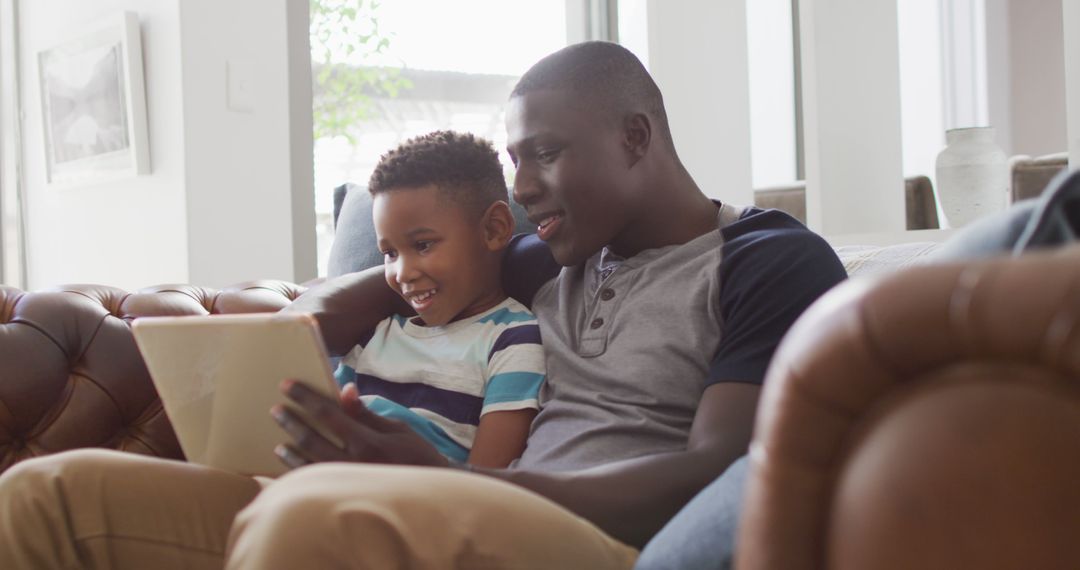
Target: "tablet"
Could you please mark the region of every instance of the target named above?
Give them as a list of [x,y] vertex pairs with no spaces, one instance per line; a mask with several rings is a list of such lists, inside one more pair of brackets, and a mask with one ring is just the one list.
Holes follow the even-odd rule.
[[302,381],[321,393],[336,399],[338,390],[317,324],[313,316],[301,313],[266,313],[259,314],[138,318],[132,324],[133,335],[188,461],[248,475],[276,476],[288,470],[273,452],[275,446],[290,439],[270,415],[269,408],[279,403],[289,404],[279,388],[281,381],[290,378]]

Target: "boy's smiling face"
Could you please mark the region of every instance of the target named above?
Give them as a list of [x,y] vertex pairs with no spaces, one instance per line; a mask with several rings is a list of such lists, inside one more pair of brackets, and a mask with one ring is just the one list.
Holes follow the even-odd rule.
[[557,262],[565,266],[575,265],[584,261],[603,247],[616,241],[629,223],[634,180],[628,175],[630,164],[622,142],[622,132],[614,124],[585,109],[579,98],[564,90],[539,90],[512,97],[507,110],[508,151],[515,165],[514,200],[526,208],[530,221],[538,225],[537,235],[548,244]]
[[458,319],[481,313],[502,301],[504,297],[499,283],[498,262],[505,241],[500,235],[492,239],[482,222],[434,185],[417,188],[393,189],[376,194],[373,199],[373,217],[379,249],[384,255],[385,279],[389,286],[404,298],[428,326],[441,326]]

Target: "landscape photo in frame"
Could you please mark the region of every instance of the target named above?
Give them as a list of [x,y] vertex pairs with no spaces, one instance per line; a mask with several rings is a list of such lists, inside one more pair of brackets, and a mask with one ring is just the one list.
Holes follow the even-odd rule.
[[46,176],[49,183],[68,184],[144,174],[149,172],[141,45],[137,16],[126,11],[91,33],[38,53],[46,163]]

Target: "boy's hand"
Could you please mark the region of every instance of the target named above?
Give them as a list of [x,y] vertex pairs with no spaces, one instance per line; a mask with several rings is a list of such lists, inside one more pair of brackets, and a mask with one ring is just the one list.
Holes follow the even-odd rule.
[[339,447],[324,437],[303,418],[283,406],[275,406],[271,411],[274,418],[293,438],[293,442],[277,446],[275,452],[284,463],[293,468],[312,463],[332,461],[341,462],[364,462],[437,466],[447,466],[448,462],[435,448],[404,423],[378,416],[364,406],[354,385],[345,388],[337,401],[316,392],[299,382],[287,380],[280,385],[283,393],[315,421],[343,442],[343,446]]

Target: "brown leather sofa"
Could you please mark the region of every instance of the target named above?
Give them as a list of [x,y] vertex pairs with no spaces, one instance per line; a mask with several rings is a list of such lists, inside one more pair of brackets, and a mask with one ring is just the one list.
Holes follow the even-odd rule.
[[931,569],[1080,568],[1080,244],[1065,249],[976,262],[911,268],[882,278],[851,280],[825,295],[797,323],[778,350],[768,374],[758,414],[737,554],[740,569]]
[[130,321],[143,316],[196,315],[277,311],[292,302],[306,287],[278,281],[255,281],[218,290],[187,285],[151,287],[131,293],[112,287],[93,285],[70,285],[39,292],[27,292],[0,285],[0,473],[19,461],[32,457],[80,447],[103,447],[170,458],[182,458],[182,453],[130,333]]

